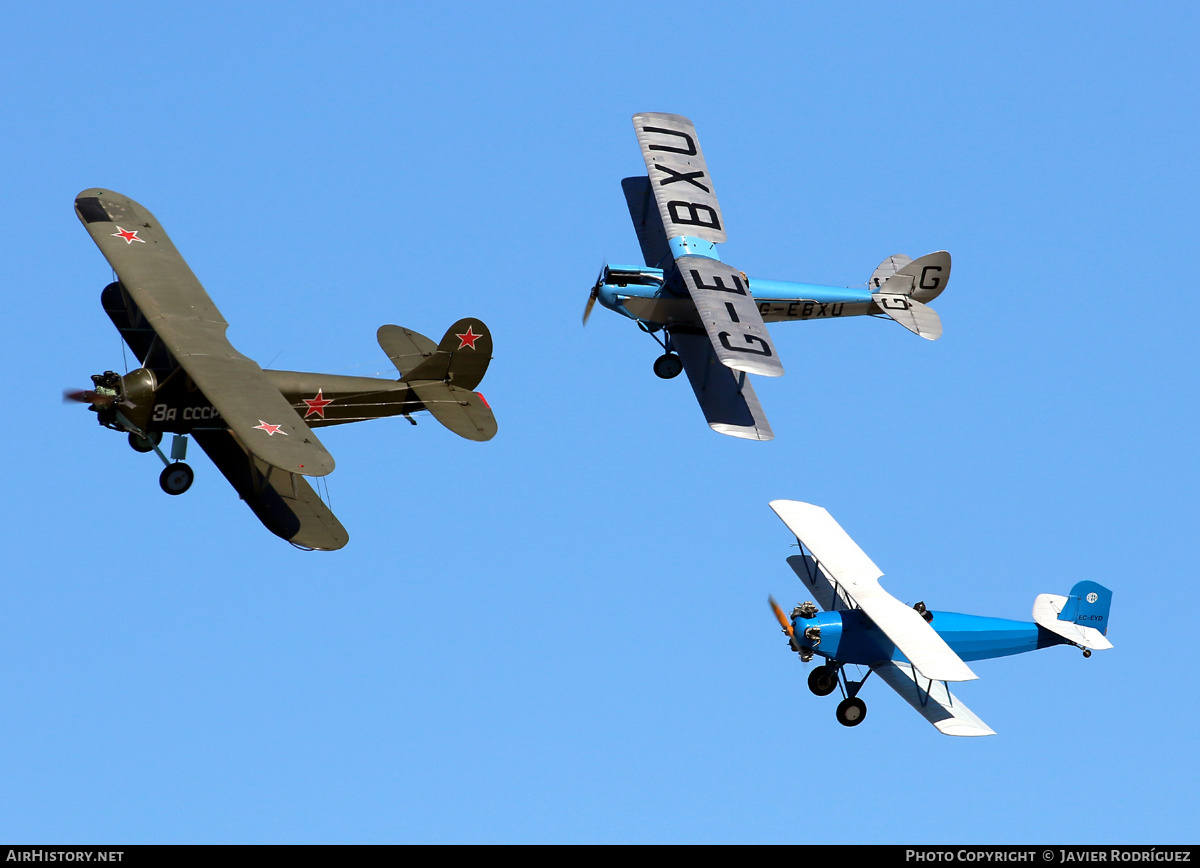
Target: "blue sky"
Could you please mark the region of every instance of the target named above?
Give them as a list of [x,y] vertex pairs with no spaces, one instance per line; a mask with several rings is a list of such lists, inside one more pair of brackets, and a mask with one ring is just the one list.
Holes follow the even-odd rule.
[[[41,4],[0,12],[6,199],[18,215],[0,248],[6,270],[10,391],[7,562],[0,590],[0,839],[63,842],[1195,842],[1198,689],[1191,673],[1197,508],[1195,329],[1188,294],[1197,256],[1197,11],[1189,4],[859,4],[848,10],[788,3],[639,4],[486,4],[408,11],[391,4]],[[495,334],[495,359],[483,386],[501,429],[486,445],[459,440],[429,418],[349,425],[321,435],[339,463],[329,493],[352,542],[338,554],[299,553],[265,531],[197,449],[195,487],[176,499],[157,490],[158,467],[59,394],[123,363],[119,339],[97,303],[111,272],[72,212],[74,194],[91,185],[120,190],[153,210],[231,324],[232,343],[266,367],[388,375],[374,330],[393,322],[436,337],[459,316],[480,316]],[[656,345],[624,319],[599,309],[585,331],[578,321],[599,263],[638,260],[618,181],[643,170],[629,117],[638,110],[683,113],[696,123],[730,234],[722,258],[755,276],[854,286],[890,253],[953,252],[953,279],[937,303],[946,336],[932,344],[874,318],[773,326],[787,376],[755,384],[778,439],[759,445],[710,433],[685,382],[652,376]],[[784,562],[794,541],[766,505],[776,497],[825,505],[885,572],[885,588],[933,608],[1026,619],[1035,596],[1091,578],[1113,588],[1112,650],[1086,659],[1066,647],[981,664],[958,696],[1000,734],[984,740],[942,737],[880,683],[867,683],[868,720],[852,731],[835,723],[833,699],[812,696],[765,603],[769,592],[789,606],[804,594]]]

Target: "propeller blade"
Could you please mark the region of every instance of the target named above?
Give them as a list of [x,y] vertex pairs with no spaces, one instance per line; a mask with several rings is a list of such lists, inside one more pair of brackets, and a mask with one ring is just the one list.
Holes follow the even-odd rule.
[[795,636],[794,629],[791,623],[773,597],[769,595],[769,603],[778,621],[790,639],[794,640]]
[[111,404],[115,400],[115,396],[109,395],[101,395],[92,390],[63,389],[63,403],[75,402],[87,404]]
[[582,319],[582,323],[585,327],[595,305],[597,295],[597,289],[593,287],[586,304]]
[[603,284],[607,273],[607,261],[603,261],[596,280],[591,290],[585,309],[582,320],[585,327],[594,307],[598,294],[600,288]]

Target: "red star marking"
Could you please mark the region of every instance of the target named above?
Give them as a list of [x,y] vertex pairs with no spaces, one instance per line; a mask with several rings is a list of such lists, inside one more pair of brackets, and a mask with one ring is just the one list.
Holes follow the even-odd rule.
[[259,419],[260,424],[252,427],[255,429],[260,429],[266,431],[270,437],[276,433],[280,433],[287,437],[287,432],[281,431],[281,425],[273,425]]
[[307,406],[307,410],[304,417],[305,419],[314,414],[323,419],[325,418],[324,413],[324,408],[333,402],[333,399],[324,399],[321,388],[314,399],[301,399]]
[[471,325],[465,334],[455,334],[460,340],[460,345],[458,349],[462,349],[467,346],[472,349],[476,349],[474,342],[484,335],[473,333]]
[[122,229],[120,226],[117,226],[117,232],[113,233],[113,237],[119,237],[125,240],[127,244],[131,244],[135,241],[142,243],[146,243],[144,240],[137,237],[138,230],[131,231]]

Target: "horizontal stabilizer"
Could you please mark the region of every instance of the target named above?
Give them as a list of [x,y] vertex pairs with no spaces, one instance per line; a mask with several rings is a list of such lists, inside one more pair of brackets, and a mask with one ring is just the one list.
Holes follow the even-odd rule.
[[795,555],[787,558],[787,563],[793,570],[813,595],[816,603],[825,611],[841,611],[853,608],[853,604],[843,593],[838,584],[827,576],[813,557],[806,555]]
[[394,325],[382,325],[377,332],[377,341],[396,367],[398,372],[402,376],[417,367],[437,351],[438,345],[428,337],[412,330]]
[[951,736],[986,736],[996,733],[989,727],[956,698],[943,683],[925,678],[909,664],[904,662],[888,662],[872,667],[875,672],[919,713],[942,733]]
[[939,315],[930,307],[905,295],[887,293],[880,291],[872,293],[872,297],[879,308],[886,314],[912,332],[925,339],[936,340],[941,337],[943,330]]
[[882,288],[884,282],[894,275],[903,267],[911,262],[911,258],[903,254],[895,254],[884,260],[875,270],[869,282],[870,289],[874,291]]
[[495,436],[498,427],[494,415],[481,395],[470,390],[436,381],[416,381],[408,384],[428,411],[445,427],[468,440],[486,441]]
[[1038,625],[1076,645],[1095,650],[1106,650],[1114,647],[1104,634],[1095,628],[1067,620],[1060,620],[1060,616],[1071,601],[1071,597],[1049,594],[1040,594],[1035,599],[1032,612],[1033,619]]
[[922,616],[884,590],[878,582],[881,571],[823,507],[796,501],[776,500],[770,506],[815,558],[823,571],[840,585],[845,592],[903,654],[925,677],[943,681],[963,681],[977,679],[976,675]]
[[468,317],[459,320],[449,328],[438,345],[435,352],[402,376],[403,381],[411,383],[424,380],[445,382],[465,390],[473,390],[483,379],[491,360],[493,347],[491,334],[483,322],[475,318]]
[[774,439],[773,432],[746,373],[731,370],[721,363],[706,335],[676,331],[671,334],[672,344],[679,356],[705,418],[711,428],[719,433],[744,439],[766,441]]

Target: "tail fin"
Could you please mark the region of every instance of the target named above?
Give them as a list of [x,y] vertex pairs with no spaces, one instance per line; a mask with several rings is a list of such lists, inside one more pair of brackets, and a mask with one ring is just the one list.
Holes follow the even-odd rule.
[[480,319],[462,318],[448,329],[439,344],[416,332],[388,324],[378,329],[377,340],[401,373],[401,381],[407,383],[432,416],[456,434],[470,440],[483,441],[491,439],[498,430],[494,415],[482,395],[473,391],[483,378],[491,361],[493,344],[490,332]]
[[944,291],[949,279],[951,268],[951,255],[945,251],[939,251],[911,260],[903,255],[893,255],[879,265],[873,274],[870,284],[871,293],[880,292],[891,295],[904,295],[923,303],[929,303]]
[[1069,596],[1043,594],[1036,597],[1033,609],[1033,618],[1038,625],[1084,648],[1102,650],[1114,647],[1106,638],[1112,592],[1098,583],[1084,580],[1078,583],[1072,588]]
[[470,317],[461,319],[448,329],[433,353],[406,373],[402,372],[401,380],[408,382],[433,380],[449,383],[459,388],[472,390],[482,381],[492,358],[492,338],[489,330],[480,320]]
[[912,260],[901,254],[894,255],[883,261],[876,269],[870,281],[871,294],[880,311],[921,337],[931,340],[937,340],[942,335],[942,324],[937,313],[925,305],[943,291],[949,278],[951,262],[950,253],[940,251]]

